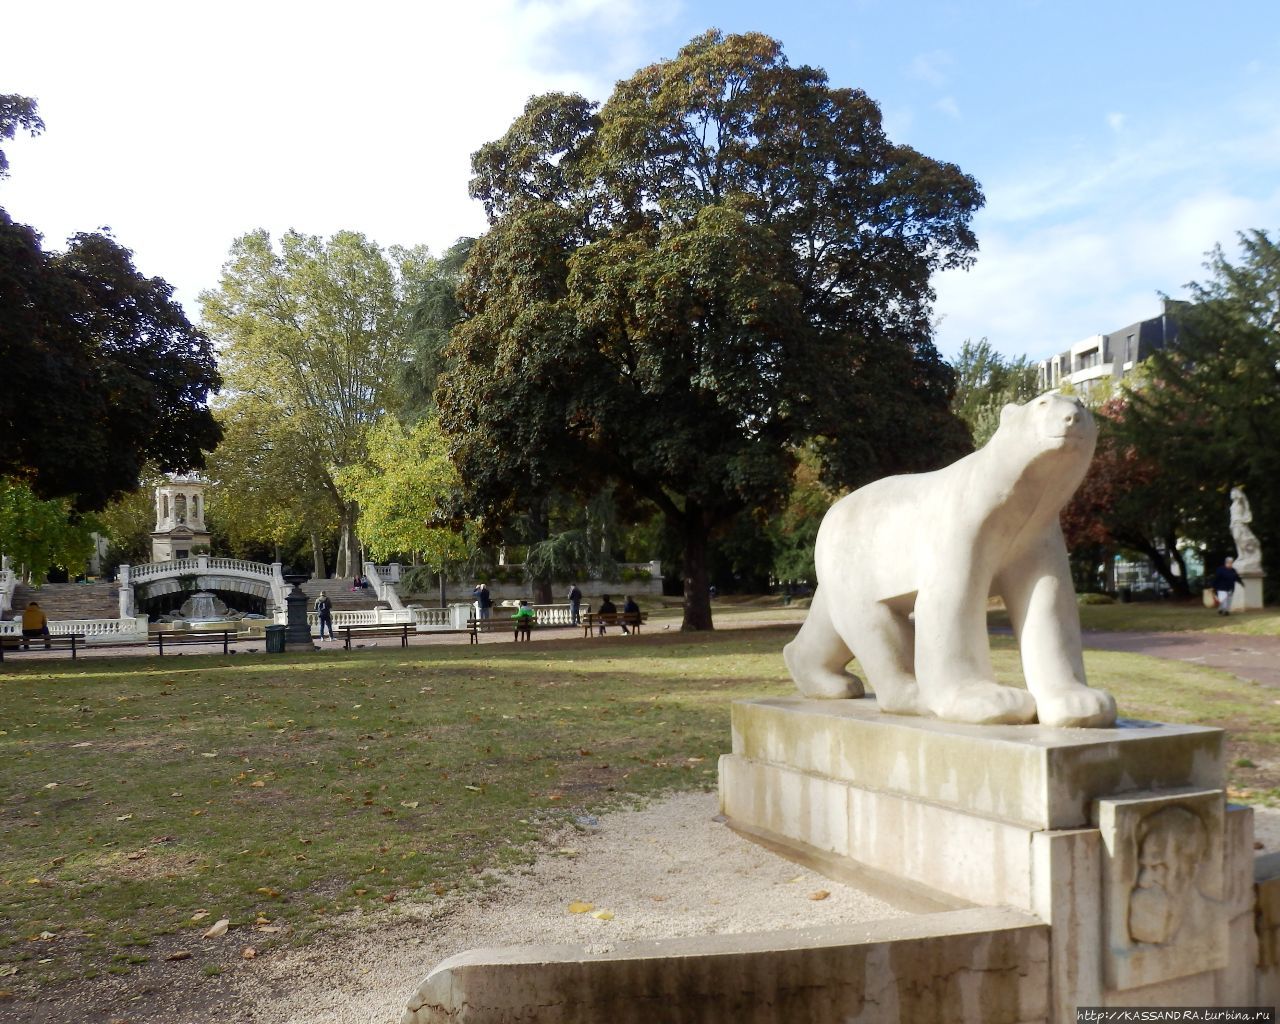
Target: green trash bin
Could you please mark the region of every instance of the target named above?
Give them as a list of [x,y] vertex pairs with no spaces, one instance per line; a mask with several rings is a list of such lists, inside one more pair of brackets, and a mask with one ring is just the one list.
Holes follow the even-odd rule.
[[265,627],[266,653],[284,653],[286,637],[288,627],[283,625],[270,625]]

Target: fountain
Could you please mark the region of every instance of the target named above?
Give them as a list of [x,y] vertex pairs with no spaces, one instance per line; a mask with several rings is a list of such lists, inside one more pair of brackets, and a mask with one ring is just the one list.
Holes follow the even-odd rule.
[[159,621],[178,629],[211,629],[228,628],[229,624],[237,622],[246,617],[245,613],[230,608],[213,593],[200,591],[190,595],[182,604],[179,609],[169,614],[161,616]]

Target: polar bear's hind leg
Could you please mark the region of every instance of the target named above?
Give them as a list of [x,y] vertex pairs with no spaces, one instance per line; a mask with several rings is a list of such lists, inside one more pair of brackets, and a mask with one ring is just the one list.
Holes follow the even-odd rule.
[[829,614],[823,590],[820,586],[815,592],[808,614],[796,638],[783,649],[785,663],[800,692],[807,697],[825,699],[861,697],[865,692],[861,681],[844,668],[854,655],[837,632]]

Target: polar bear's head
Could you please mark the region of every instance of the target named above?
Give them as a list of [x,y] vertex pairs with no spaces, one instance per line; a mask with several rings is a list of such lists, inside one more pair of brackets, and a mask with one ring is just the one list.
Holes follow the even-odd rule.
[[999,427],[992,441],[1014,442],[1029,455],[1061,451],[1069,461],[1082,463],[1085,467],[1092,457],[1097,437],[1097,426],[1090,412],[1077,397],[1048,392],[1022,405],[1011,403],[1003,407]]

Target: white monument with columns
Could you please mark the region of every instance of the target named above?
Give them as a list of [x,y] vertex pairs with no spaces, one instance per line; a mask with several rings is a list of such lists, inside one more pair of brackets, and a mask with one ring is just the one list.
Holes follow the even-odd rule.
[[205,491],[208,485],[199,478],[174,476],[155,489],[155,504],[156,524],[152,534],[152,562],[160,562],[194,557],[196,548],[209,548],[210,534],[205,525]]

